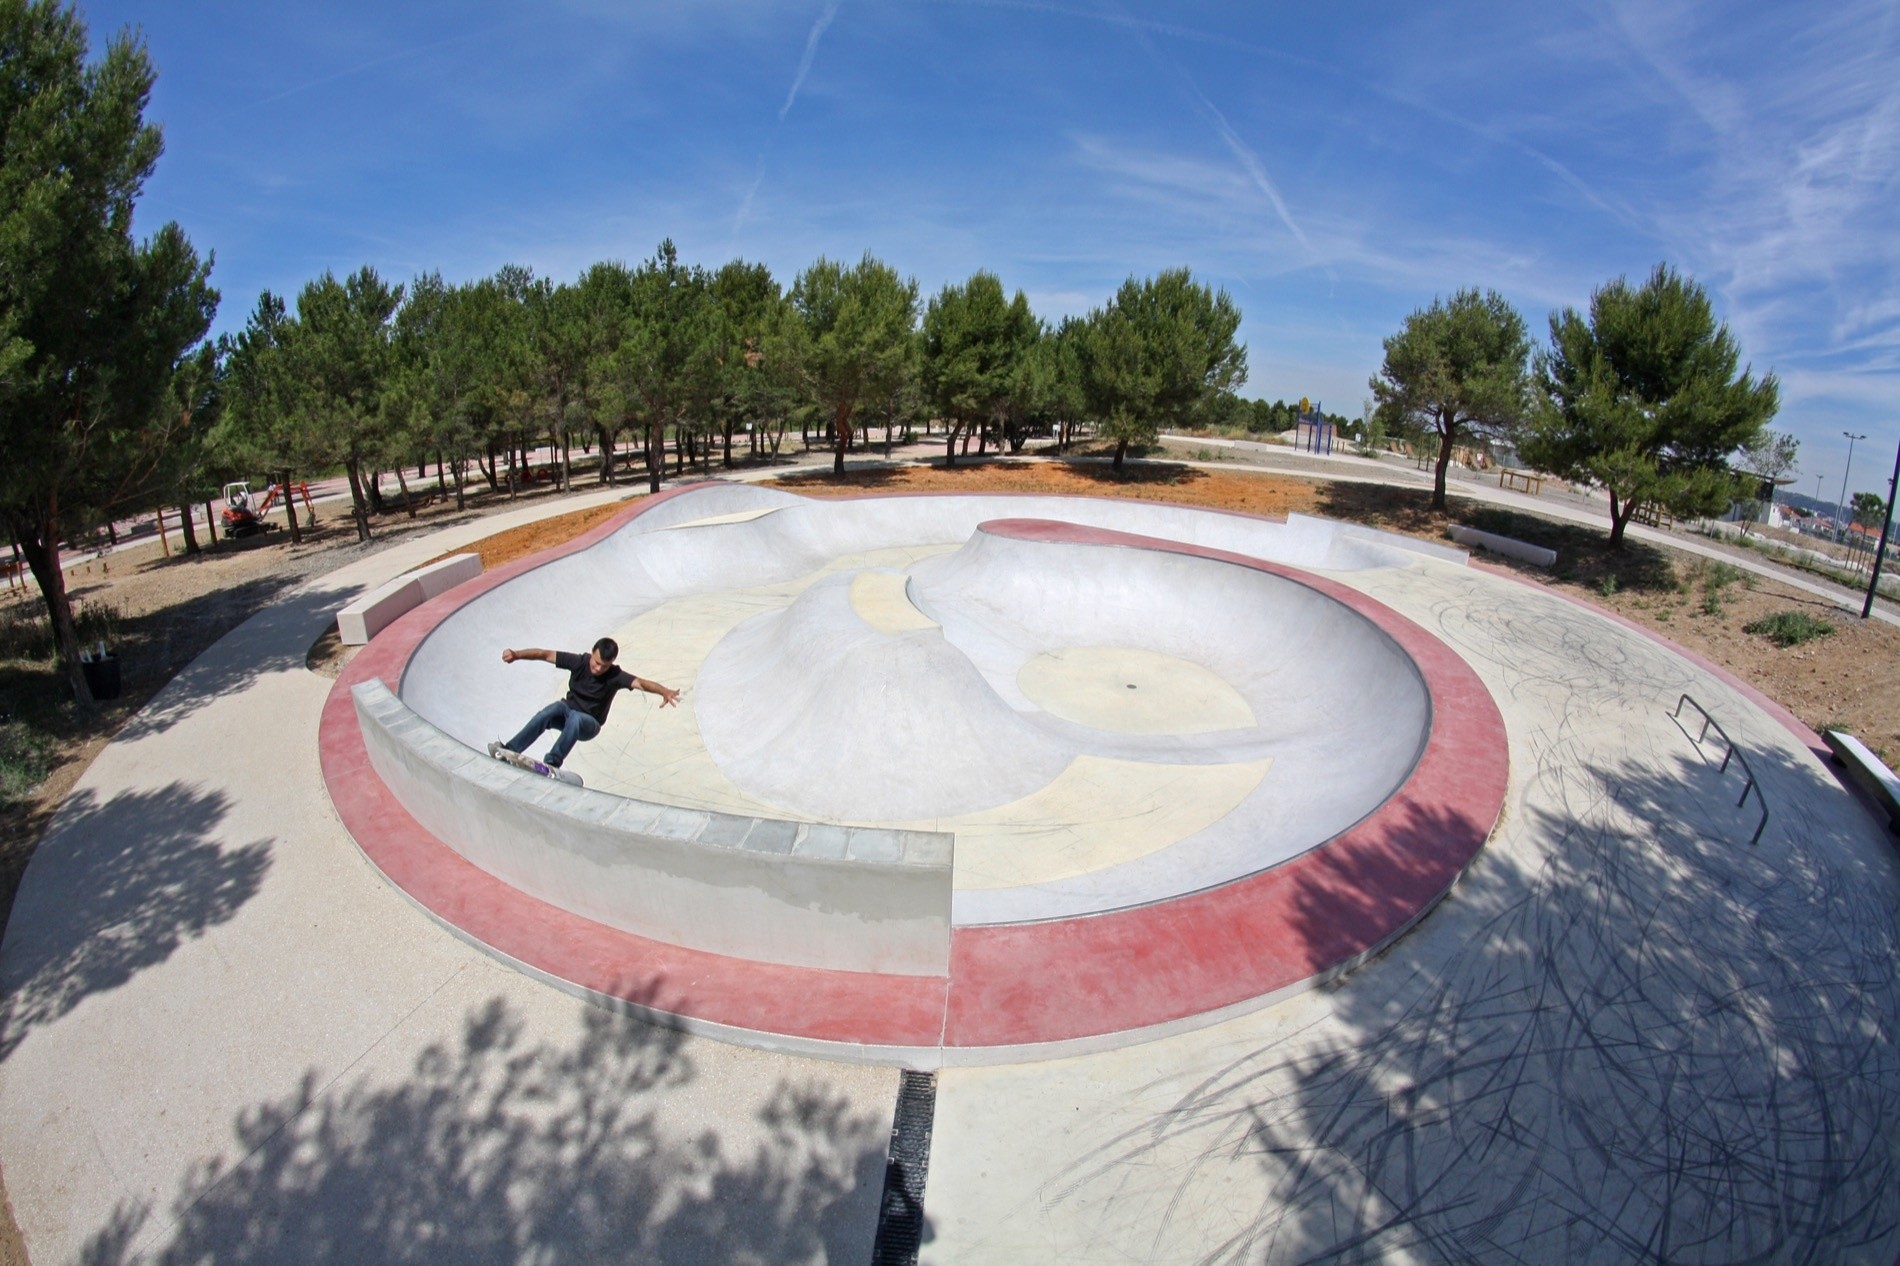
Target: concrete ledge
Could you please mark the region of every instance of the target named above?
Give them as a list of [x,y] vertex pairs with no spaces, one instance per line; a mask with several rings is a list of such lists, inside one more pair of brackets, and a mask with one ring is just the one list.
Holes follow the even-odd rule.
[[338,612],[337,625],[341,639],[346,645],[363,645],[399,617],[430,599],[482,573],[480,558],[475,554],[459,554],[400,576],[350,603]]
[[380,679],[353,686],[353,702],[371,765],[397,800],[422,826],[483,871],[563,910],[655,941],[755,961],[846,971],[941,976],[949,969],[953,837],[946,834],[798,823],[646,803],[560,783],[492,760],[441,732],[398,699]]
[[1854,780],[1874,798],[1888,814],[1890,827],[1900,831],[1900,779],[1869,749],[1852,735],[1836,730],[1828,730],[1823,733],[1823,740],[1832,753],[1836,763],[1844,768]]
[[1453,525],[1448,530],[1450,537],[1461,544],[1483,549],[1502,556],[1514,558],[1542,567],[1553,566],[1557,556],[1555,551],[1533,545],[1516,539],[1482,531],[1462,525]]

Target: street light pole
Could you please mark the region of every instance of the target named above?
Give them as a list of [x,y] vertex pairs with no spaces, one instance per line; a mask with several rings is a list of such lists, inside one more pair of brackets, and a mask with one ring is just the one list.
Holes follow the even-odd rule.
[[1857,435],[1847,431],[1841,433],[1850,440],[1849,452],[1843,476],[1841,496],[1837,504],[1837,522],[1836,543],[1844,539],[1846,526],[1845,522],[1846,490],[1851,467],[1854,442],[1867,438],[1865,434]]
[[1869,585],[1862,612],[1862,620],[1870,617],[1874,603],[1895,507],[1896,492],[1900,490],[1900,448],[1897,448],[1894,474],[1890,479],[1888,500]]

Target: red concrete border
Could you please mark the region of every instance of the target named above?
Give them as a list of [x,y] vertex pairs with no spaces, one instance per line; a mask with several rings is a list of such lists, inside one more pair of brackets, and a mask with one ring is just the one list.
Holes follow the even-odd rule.
[[376,676],[394,689],[416,647],[446,616],[516,575],[594,544],[685,488],[651,496],[564,546],[512,563],[424,604],[390,626],[351,661],[326,702],[319,735],[322,770],[337,812],[368,858],[402,891],[442,921],[511,960],[588,990],[695,1022],[839,1048],[1003,1048],[1097,1038],[1167,1025],[1299,987],[1385,947],[1443,896],[1480,849],[1501,812],[1509,774],[1503,719],[1474,671],[1426,629],[1344,585],[1264,560],[1138,535],[1039,520],[996,520],[980,529],[1029,540],[1143,549],[1206,558],[1286,578],[1343,603],[1382,629],[1417,664],[1432,699],[1432,732],[1416,768],[1396,794],[1345,833],[1280,866],[1215,888],[1130,910],[1034,923],[954,929],[949,978],[887,976],[761,964],[680,948],[605,927],[529,897],[469,863],[414,822],[370,769],[349,689]]

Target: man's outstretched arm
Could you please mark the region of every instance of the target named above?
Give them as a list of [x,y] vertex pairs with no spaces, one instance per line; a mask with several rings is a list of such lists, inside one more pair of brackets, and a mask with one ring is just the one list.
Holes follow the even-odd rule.
[[534,660],[551,663],[555,663],[555,652],[546,649],[536,648],[510,649],[503,650],[501,657],[504,663],[513,663],[519,660]]
[[674,706],[679,696],[679,690],[669,688],[659,683],[642,678],[636,675],[629,674],[632,678],[632,688],[660,696],[660,707]]

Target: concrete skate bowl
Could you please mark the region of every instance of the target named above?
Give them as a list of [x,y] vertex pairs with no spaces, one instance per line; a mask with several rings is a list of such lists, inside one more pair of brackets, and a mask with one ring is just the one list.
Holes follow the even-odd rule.
[[[1508,771],[1502,718],[1470,667],[1419,627],[1333,577],[1367,568],[1462,565],[1458,552],[1298,515],[1288,521],[1092,498],[948,495],[807,499],[776,490],[718,483],[653,496],[570,545],[507,566],[417,608],[353,659],[327,704],[321,733],[325,775],[340,815],[366,854],[396,886],[457,933],[563,988],[753,1045],[929,1066],[1049,1056],[1143,1040],[1256,1008],[1346,970],[1403,934],[1453,885],[1498,820]],[[603,733],[568,759],[588,785],[576,789],[491,761],[481,750],[564,688],[552,667],[499,663],[503,646],[581,647],[615,635],[626,667],[685,690],[677,709],[622,695]]]

